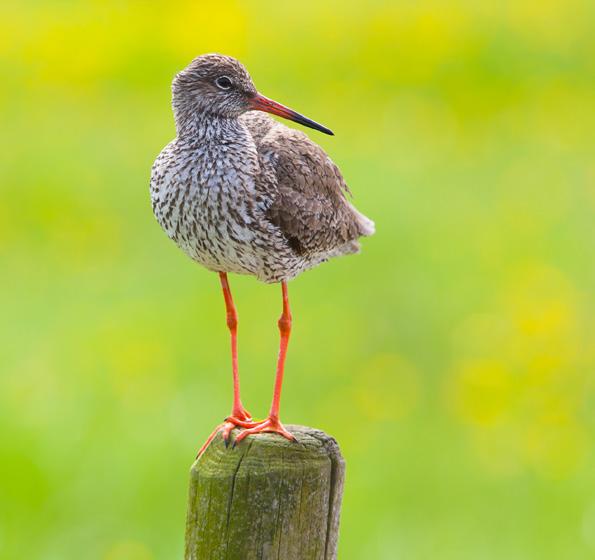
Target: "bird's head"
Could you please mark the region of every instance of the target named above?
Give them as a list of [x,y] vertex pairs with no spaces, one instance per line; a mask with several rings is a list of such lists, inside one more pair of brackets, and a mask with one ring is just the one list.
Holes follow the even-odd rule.
[[329,129],[286,107],[258,93],[246,68],[237,60],[231,57],[218,54],[206,54],[196,58],[183,70],[176,75],[172,84],[174,114],[178,124],[199,113],[230,118],[238,117],[246,111],[258,110],[274,114],[328,134],[334,134]]

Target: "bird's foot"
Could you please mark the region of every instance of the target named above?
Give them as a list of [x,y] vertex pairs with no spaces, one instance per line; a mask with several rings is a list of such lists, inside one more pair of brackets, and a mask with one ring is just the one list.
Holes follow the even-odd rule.
[[221,424],[220,424],[214,429],[205,442],[201,447],[198,452],[196,456],[196,459],[198,459],[206,449],[215,437],[219,432],[225,425],[225,423]]
[[251,415],[245,409],[241,408],[236,410],[233,410],[231,415],[227,417],[221,427],[222,434],[226,447],[229,445],[230,435],[233,429],[237,427],[242,428],[251,428],[259,424],[256,422],[252,421]]
[[251,422],[252,420],[251,414],[240,404],[239,406],[233,408],[231,413],[229,417],[239,421],[247,422]]
[[234,408],[231,415],[225,418],[225,421],[216,427],[199,450],[196,457],[198,459],[206,449],[218,433],[221,431],[226,448],[229,444],[229,440],[231,432],[235,427],[250,428],[259,424],[257,422],[253,422],[250,413],[242,407]]
[[291,441],[297,441],[295,437],[289,432],[285,428],[281,423],[278,418],[269,416],[268,418],[260,422],[252,423],[254,426],[248,426],[236,436],[233,446],[234,447],[249,435],[252,435],[265,432],[272,433],[276,433]]

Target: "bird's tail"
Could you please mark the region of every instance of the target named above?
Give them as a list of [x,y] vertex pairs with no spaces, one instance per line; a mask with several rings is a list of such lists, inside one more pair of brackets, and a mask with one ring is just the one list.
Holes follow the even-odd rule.
[[372,236],[375,232],[375,223],[370,219],[361,213],[352,206],[352,210],[355,216],[357,223],[359,227],[359,236]]

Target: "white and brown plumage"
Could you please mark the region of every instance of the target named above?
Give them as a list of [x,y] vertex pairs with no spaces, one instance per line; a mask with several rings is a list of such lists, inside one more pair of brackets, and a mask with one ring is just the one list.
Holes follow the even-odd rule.
[[[354,208],[347,199],[348,188],[339,170],[322,149],[300,131],[284,126],[261,111],[275,114],[329,134],[330,130],[291,110],[258,94],[248,73],[240,62],[230,57],[212,54],[198,57],[174,78],[172,89],[177,135],[156,158],[151,175],[151,197],[154,214],[164,230],[189,257],[220,275],[231,333],[234,392],[232,413],[223,426],[226,442],[234,425],[245,429],[236,437],[236,443],[251,433],[273,431],[292,438],[279,421],[279,402],[285,356],[291,324],[286,281],[332,257],[358,252],[358,238],[374,233],[374,224]],[[281,345],[273,403],[269,417],[262,422],[253,422],[240,402],[236,342],[237,318],[227,280],[228,272],[253,275],[265,282],[282,282],[284,306],[280,321]]]

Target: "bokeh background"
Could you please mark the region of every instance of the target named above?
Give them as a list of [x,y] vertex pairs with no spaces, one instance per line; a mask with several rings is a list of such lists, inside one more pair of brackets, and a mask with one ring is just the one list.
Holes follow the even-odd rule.
[[[595,217],[595,3],[572,0],[461,1],[137,2],[115,0],[3,3],[0,15],[0,262],[0,559],[168,560],[182,557],[188,469],[198,446],[230,407],[231,377],[223,303],[216,276],[191,263],[161,232],[149,208],[148,179],[153,158],[175,134],[170,106],[171,77],[199,53],[222,52],[242,59],[262,92],[335,129],[333,138],[310,132],[342,168],[360,209],[377,221],[377,235],[365,241],[363,254],[326,264],[290,284],[295,319],[282,407],[284,421],[317,426],[338,437],[348,464],[340,549],[340,559],[586,559],[595,557]],[[240,315],[240,360],[245,404],[261,417],[269,407],[277,348],[278,288],[241,277],[231,279]]]

